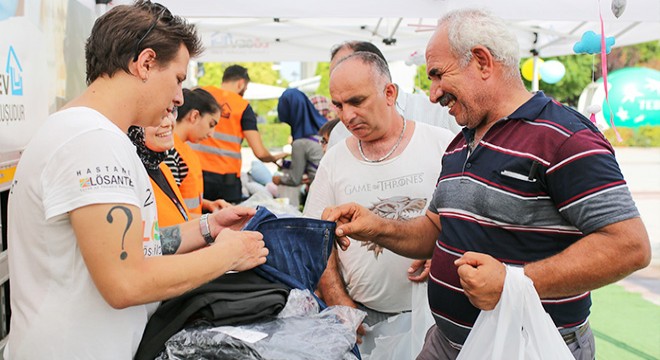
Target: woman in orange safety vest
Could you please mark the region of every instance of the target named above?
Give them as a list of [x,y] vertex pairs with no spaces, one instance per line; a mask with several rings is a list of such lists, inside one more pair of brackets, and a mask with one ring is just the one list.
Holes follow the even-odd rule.
[[165,151],[173,147],[173,132],[175,115],[171,113],[163,119],[158,127],[149,127],[145,128],[134,126],[129,127],[128,136],[137,148],[137,152],[149,175],[153,190],[153,196],[152,201],[156,201],[158,216],[158,224],[160,228],[179,224],[189,220],[190,215],[170,169],[162,162],[166,156]]
[[221,113],[220,107],[214,97],[200,87],[193,90],[183,89],[184,103],[178,110],[176,125],[174,129],[174,148],[168,150],[165,162],[173,174],[184,201],[193,217],[201,215],[203,211],[212,212],[231,205],[221,199],[211,201],[203,198],[204,186],[201,164],[197,153],[189,146],[188,142],[196,143],[212,135]]

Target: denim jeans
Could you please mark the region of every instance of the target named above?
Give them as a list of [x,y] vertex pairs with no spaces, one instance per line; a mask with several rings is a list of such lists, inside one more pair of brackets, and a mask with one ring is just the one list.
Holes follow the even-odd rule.
[[[271,281],[278,282],[297,289],[307,289],[313,294],[325,269],[334,244],[334,237],[336,224],[333,222],[300,217],[293,217],[279,218],[264,207],[258,206],[256,213],[244,227],[243,230],[259,231],[263,234],[264,242],[269,251],[266,263],[254,269],[257,274]],[[352,351],[357,359],[361,359],[357,344]],[[321,309],[328,308],[326,304],[315,296]]]
[[256,268],[255,272],[269,280],[283,283],[293,288],[306,289],[313,293],[325,268],[334,243],[334,233],[336,225],[334,222],[298,217],[278,218],[267,209],[263,207],[257,207],[257,214],[245,225],[244,230],[260,231],[263,235],[266,246],[269,250],[266,263]]

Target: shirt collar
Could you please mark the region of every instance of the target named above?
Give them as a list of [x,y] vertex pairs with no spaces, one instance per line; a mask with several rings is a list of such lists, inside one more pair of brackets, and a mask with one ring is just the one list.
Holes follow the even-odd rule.
[[508,119],[524,119],[532,121],[538,118],[540,114],[548,103],[552,101],[552,99],[546,96],[542,91],[538,91],[535,95],[522,105],[510,115],[509,114]]
[[[499,121],[514,119],[523,119],[532,121],[538,118],[540,114],[547,104],[553,100],[546,96],[542,91],[538,91],[536,94],[507,117],[500,119]],[[466,143],[470,141],[474,137],[475,129],[470,129],[463,126],[462,130]]]

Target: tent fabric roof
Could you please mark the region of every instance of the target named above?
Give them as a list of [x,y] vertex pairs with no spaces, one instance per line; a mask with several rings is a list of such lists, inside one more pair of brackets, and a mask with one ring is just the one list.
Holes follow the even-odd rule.
[[[534,19],[560,21],[572,21],[597,20],[599,0],[502,0],[498,1],[480,0],[383,0],[376,2],[348,0],[323,1],[305,0],[279,0],[275,1],[255,0],[228,1],[206,0],[159,0],[163,5],[167,6],[176,14],[187,17],[243,17],[266,18],[286,17],[291,18],[360,18],[369,17],[373,18],[388,17],[439,18],[448,11],[467,7],[485,9],[505,19],[518,21]],[[629,0],[625,11],[620,19],[630,21],[660,21],[660,3],[656,0]],[[603,0],[601,5],[605,22],[616,19],[609,9],[610,1]]]
[[[620,18],[616,18],[610,9],[610,0],[584,0],[503,0],[499,1],[471,0],[383,0],[376,2],[348,0],[323,1],[287,0],[270,1],[256,0],[227,1],[205,0],[158,0],[174,13],[188,18],[197,25],[207,50],[199,60],[204,61],[328,61],[330,48],[334,45],[349,40],[372,41],[381,49],[389,61],[406,60],[414,50],[423,52],[438,18],[449,11],[460,8],[471,7],[487,10],[503,18],[510,24],[518,36],[522,57],[529,57],[531,49],[537,49],[541,57],[571,54],[573,45],[587,29],[600,34],[599,5],[604,20],[606,36],[614,36],[618,46],[660,39],[660,0],[631,0]],[[115,4],[130,0],[115,0]]]

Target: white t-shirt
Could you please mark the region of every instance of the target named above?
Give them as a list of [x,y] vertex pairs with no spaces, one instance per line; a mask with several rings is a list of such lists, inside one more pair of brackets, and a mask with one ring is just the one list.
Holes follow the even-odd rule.
[[[400,90],[396,102],[397,111],[406,119],[448,129],[451,133],[456,134],[460,132],[462,127],[456,123],[455,118],[448,113],[448,108],[432,103],[427,95],[421,94],[411,94]],[[328,143],[328,149],[336,144],[341,142],[351,134],[344,124],[340,122],[333,129],[330,135]]]
[[[11,359],[131,359],[135,353],[147,321],[157,304],[135,306],[120,310],[110,307],[96,288],[81,255],[68,214],[72,210],[91,204],[106,203],[130,204],[142,209],[144,255],[161,255],[161,249],[157,221],[157,211],[149,178],[128,136],[101,114],[91,109],[79,107],[65,110],[52,115],[34,137],[21,157],[10,192],[8,210],[8,241],[12,315],[8,346],[4,357]],[[116,221],[129,222],[125,214],[119,208],[112,213]]]
[[[313,218],[320,218],[324,208],[349,202],[355,202],[371,209],[382,217],[394,219],[407,219],[423,215],[433,194],[441,169],[441,161],[444,151],[454,136],[448,130],[421,123],[415,123],[415,130],[409,143],[399,156],[379,163],[369,163],[353,157],[345,141],[328,150],[322,159],[305,204],[304,215]],[[351,244],[346,251],[339,250],[340,269],[350,298],[374,310],[391,313],[411,310],[412,285],[408,278],[407,270],[411,264],[412,260],[398,255],[386,249],[378,256],[359,241],[351,240]]]

